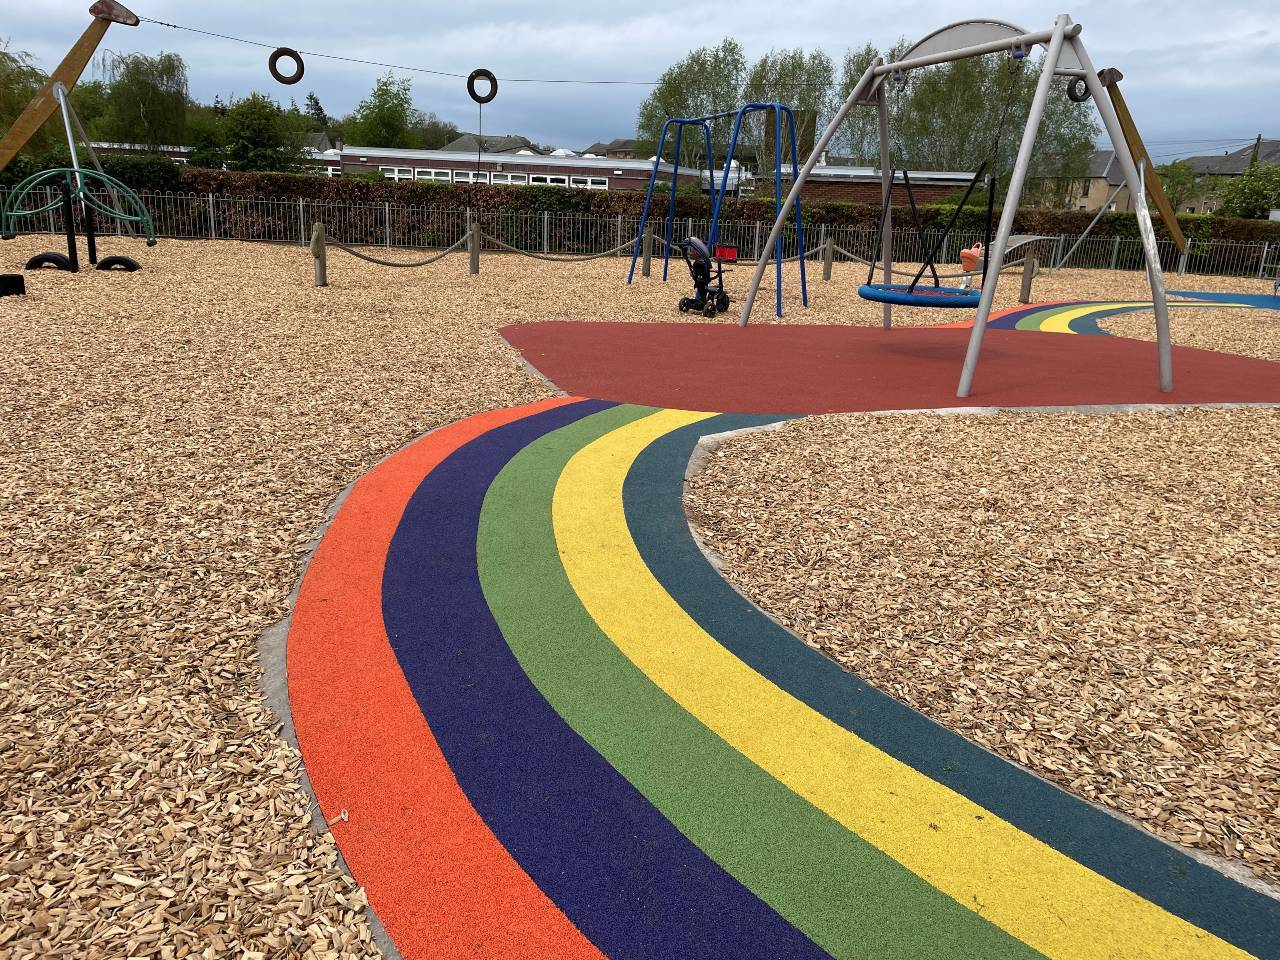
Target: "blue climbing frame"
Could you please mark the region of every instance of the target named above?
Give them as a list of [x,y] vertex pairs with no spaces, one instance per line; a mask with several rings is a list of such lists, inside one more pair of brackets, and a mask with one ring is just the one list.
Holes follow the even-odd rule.
[[[748,103],[736,111],[728,111],[695,118],[670,118],[663,125],[648,186],[627,281],[632,282],[669,131],[674,126],[675,130],[671,185],[664,234],[663,281],[667,281],[683,133],[686,126],[700,126],[704,134],[706,163],[712,206],[712,218],[707,246],[713,250],[719,238],[719,218],[723,199],[727,192],[729,176],[744,118],[754,112],[773,111],[775,156],[774,172],[775,190],[775,216],[781,212],[783,202],[781,170],[782,166],[783,115],[787,120],[790,145],[793,184],[799,176],[796,125],[791,107],[778,103]],[[730,116],[735,117],[720,184],[717,190],[710,123]],[[808,307],[803,223],[799,199],[795,203],[795,220],[803,306]],[[776,265],[776,316],[782,317],[782,238],[780,233],[775,240],[773,254]]]

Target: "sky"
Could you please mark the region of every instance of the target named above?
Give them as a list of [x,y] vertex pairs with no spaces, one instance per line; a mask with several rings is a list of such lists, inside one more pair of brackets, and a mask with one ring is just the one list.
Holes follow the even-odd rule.
[[[449,3],[330,0],[205,0],[128,0],[138,16],[296,49],[465,75],[482,66],[502,78],[653,80],[691,49],[733,35],[751,59],[773,48],[822,47],[838,64],[844,51],[870,42],[883,49],[905,36],[913,40],[951,21],[979,16],[1010,21],[1031,30],[1048,29],[1061,9],[1023,0],[904,2],[853,5],[847,0],[790,0],[785,4],[747,0],[704,8],[723,15],[723,30],[688,7],[674,17],[667,5],[495,0]],[[1258,134],[1280,138],[1273,93],[1280,88],[1280,25],[1268,0],[1162,0],[1079,0],[1069,11],[1096,66],[1121,69],[1125,97],[1156,162],[1192,154],[1226,152]],[[331,116],[349,112],[386,69],[309,56],[303,81],[289,88],[275,83],[266,69],[270,50],[145,23],[135,29],[113,24],[101,48],[119,51],[178,52],[187,62],[191,95],[202,101],[264,92],[286,103],[314,90]],[[539,143],[581,149],[594,141],[633,136],[637,109],[650,87],[505,82],[482,116],[485,133],[521,134]],[[32,54],[43,69],[51,71],[88,23],[89,0],[1,0],[0,42]],[[466,97],[465,80],[411,72],[416,105],[470,131],[477,128],[477,107]]]

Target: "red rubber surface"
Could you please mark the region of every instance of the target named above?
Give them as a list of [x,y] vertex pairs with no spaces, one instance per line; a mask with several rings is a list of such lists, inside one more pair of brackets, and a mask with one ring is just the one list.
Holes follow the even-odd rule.
[[1064,406],[1089,404],[1263,402],[1280,403],[1280,363],[1174,346],[1174,393],[1158,391],[1156,344],[1115,337],[1066,336],[1032,331],[987,330],[971,397],[954,396],[970,331],[956,328],[897,328],[763,324],[742,328],[733,323],[600,323],[554,321],[505,327],[501,334],[545,376],[569,394],[670,408],[739,413],[809,413],[982,406]]
[[349,820],[331,825],[355,878],[365,886],[383,924],[406,958],[506,958],[553,957],[569,960],[602,960],[600,953],[530,879],[484,823],[458,785],[413,696],[388,641],[382,616],[381,584],[388,548],[405,505],[424,475],[461,446],[490,429],[572,401],[558,398],[479,415],[430,434],[397,454],[357,483],[311,561],[296,604],[287,647],[289,689],[297,737],[323,814],[330,820],[346,808]]

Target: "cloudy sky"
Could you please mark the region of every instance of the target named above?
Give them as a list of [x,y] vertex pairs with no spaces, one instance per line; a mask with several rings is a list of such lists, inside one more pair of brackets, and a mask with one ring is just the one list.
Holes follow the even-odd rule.
[[[823,47],[837,62],[845,50],[869,41],[883,48],[905,35],[915,38],[947,22],[983,15],[1037,29],[1049,27],[1058,8],[1024,0],[901,2],[853,5],[847,0],[792,0],[785,4],[750,0],[700,7],[688,5],[677,19],[670,5],[565,2],[561,0],[479,0],[467,4],[332,0],[215,0],[203,3],[131,0],[137,15],[302,50],[464,74],[483,66],[503,77],[650,81],[690,49],[732,34],[753,57],[775,47]],[[1122,69],[1126,98],[1156,161],[1179,155],[1222,152],[1257,134],[1280,138],[1274,99],[1280,84],[1280,29],[1271,0],[1077,0],[1068,12],[1084,26],[1083,38],[1096,65]],[[381,68],[310,57],[303,82],[289,89],[273,82],[265,67],[268,50],[143,23],[139,28],[111,27],[103,47],[119,51],[180,52],[188,64],[191,93],[202,101],[263,91],[283,100],[314,90],[330,114],[345,114],[369,91]],[[648,88],[507,82],[483,114],[486,132],[522,134],[540,142],[580,149],[595,140],[633,135],[635,113]],[[31,53],[46,70],[52,69],[87,23],[88,0],[3,1],[0,41]],[[467,129],[475,129],[476,113],[462,80],[412,73],[416,103]],[[708,23],[697,10],[724,12],[723,28]]]

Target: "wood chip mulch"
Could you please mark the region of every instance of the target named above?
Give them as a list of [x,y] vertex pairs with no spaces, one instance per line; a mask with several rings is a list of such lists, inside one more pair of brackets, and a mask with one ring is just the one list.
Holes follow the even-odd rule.
[[826,416],[788,423],[782,430],[740,436],[717,449],[690,486],[688,505],[696,530],[725,559],[724,573],[759,605],[849,669],[934,719],[1077,793],[1131,815],[1163,838],[1244,862],[1258,877],[1280,882],[1280,410],[1200,410],[1103,416],[1034,414]]
[[[679,264],[670,283],[624,284],[627,259],[558,266],[486,255],[481,277],[471,278],[460,255],[423,270],[391,271],[332,254],[329,289],[312,288],[310,257],[299,247],[200,241],[163,241],[155,248],[108,237],[103,253],[127,253],[144,263],[140,274],[27,274],[29,296],[0,301],[0,620],[0,704],[9,720],[0,730],[0,958],[376,957],[361,891],[339,866],[332,837],[315,834],[297,754],[284,743],[259,691],[258,635],[283,615],[309,544],[335,495],[384,456],[426,431],[477,412],[544,397],[550,391],[495,334],[505,324],[543,319],[686,320],[673,306],[689,285]],[[1203,807],[1196,782],[1162,774],[1168,796],[1139,787],[1153,775],[1115,761],[1117,774],[1096,781],[1081,772],[1078,789],[1139,797],[1178,831],[1200,830],[1216,844],[1230,822],[1256,864],[1268,863],[1253,811],[1272,788],[1262,779],[1249,795],[1218,782],[1206,794],[1225,806],[1191,824],[1174,812]],[[787,267],[787,323],[879,323],[879,308],[852,295],[861,270],[838,265],[835,284],[821,284],[811,270],[811,311],[800,311],[797,268]],[[1241,474],[1266,447],[1260,436],[1242,459],[1235,429],[1200,436],[1208,462]],[[1141,277],[1071,271],[1052,281],[1117,288],[1098,295],[1140,297]],[[0,271],[17,271],[32,253],[58,247],[57,238],[29,237],[0,245]],[[1171,716],[1192,710],[1225,719],[1240,704],[1211,697],[1201,703],[1169,702]],[[1248,640],[1221,689],[1238,693],[1254,671]],[[1227,770],[1258,734],[1242,720],[1219,765]],[[1057,763],[1074,772],[1083,740],[1057,738]],[[1013,728],[1026,750],[1036,748],[1040,727]],[[1245,770],[1274,770],[1274,755],[1260,750]],[[955,319],[945,311],[901,312],[924,322]],[[1012,306],[1017,277],[1002,283],[1000,305]],[[1213,555],[1204,565],[1210,580],[1230,568]],[[994,679],[984,695],[995,713],[1003,689]],[[1043,443],[1038,419],[1018,442]],[[736,295],[747,279],[741,267],[728,278]],[[1052,717],[1053,687],[1045,686],[1043,714]],[[1178,462],[1179,451],[1159,447],[1151,455]],[[1059,295],[1037,280],[1037,297]],[[1266,688],[1240,700],[1262,702]]]

